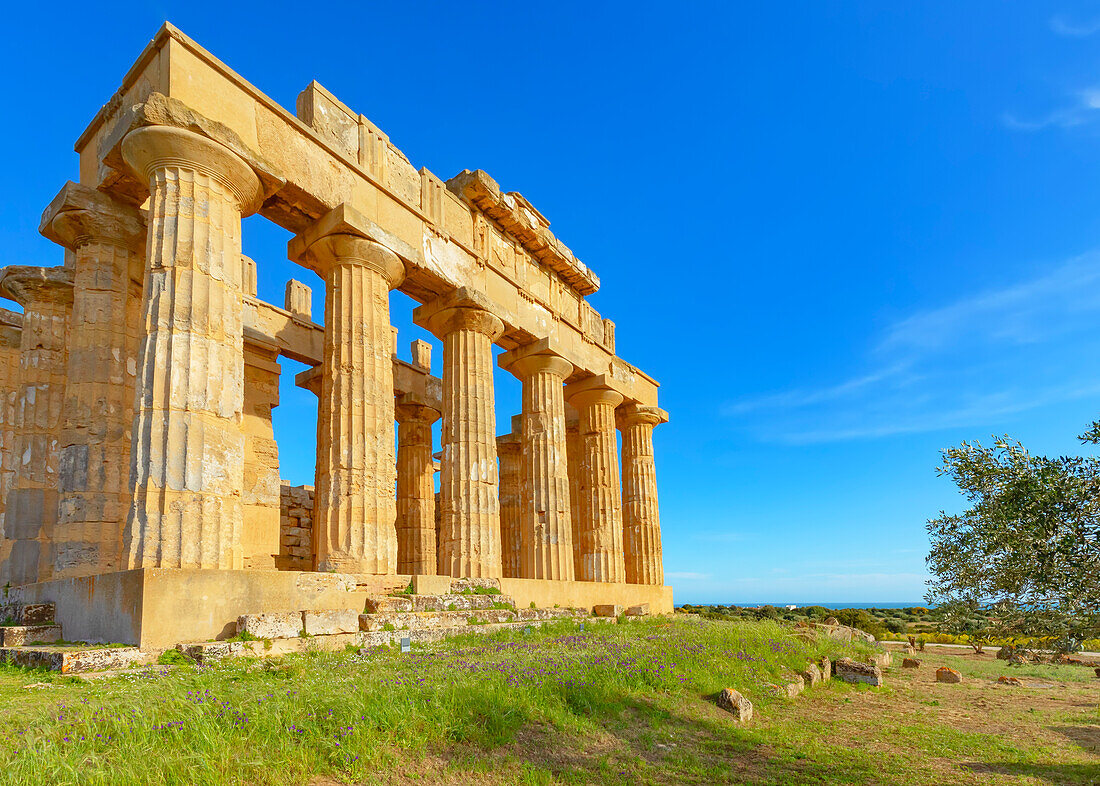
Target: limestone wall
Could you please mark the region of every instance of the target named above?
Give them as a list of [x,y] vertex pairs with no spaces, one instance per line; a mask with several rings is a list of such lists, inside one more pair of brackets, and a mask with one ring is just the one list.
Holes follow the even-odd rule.
[[314,502],[314,487],[309,485],[291,486],[284,482],[281,488],[281,500],[280,541],[279,554],[275,561],[278,570],[291,570],[308,571],[312,570],[313,556],[312,533],[312,514]]

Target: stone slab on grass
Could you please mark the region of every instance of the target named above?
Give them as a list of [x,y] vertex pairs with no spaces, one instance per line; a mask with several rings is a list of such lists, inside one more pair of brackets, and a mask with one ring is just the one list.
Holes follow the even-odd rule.
[[823,677],[821,669],[816,663],[810,663],[800,674],[806,687],[810,687],[822,681]]
[[245,633],[259,639],[279,639],[299,637],[303,627],[303,621],[302,612],[276,612],[270,613],[243,615],[237,618],[237,634]]
[[0,648],[0,662],[27,668],[38,668],[60,672],[64,674],[102,671],[126,668],[144,664],[148,657],[137,647],[90,647],[86,649],[44,646],[42,647]]
[[305,633],[310,636],[319,636],[359,632],[359,612],[352,610],[331,610],[327,611],[302,611],[303,625]]
[[944,666],[936,669],[936,682],[952,684],[956,684],[961,682],[961,674],[957,671],[948,667]]
[[624,613],[627,617],[632,617],[649,616],[650,611],[648,602],[627,607]]
[[717,702],[719,707],[731,713],[740,722],[745,723],[751,720],[753,713],[753,704],[738,691],[728,688],[722,690],[718,697]]
[[619,617],[622,613],[622,606],[617,604],[600,604],[593,607],[593,614],[598,617]]
[[882,671],[878,665],[873,663],[861,663],[848,658],[843,658],[836,661],[834,665],[834,675],[838,678],[850,683],[863,683],[878,687],[883,685]]
[[45,625],[22,626],[0,627],[0,647],[14,647],[23,646],[34,643],[52,643],[61,640],[62,630],[60,626],[49,624]]
[[919,668],[921,663],[920,659],[905,657],[907,658],[903,658],[902,668]]

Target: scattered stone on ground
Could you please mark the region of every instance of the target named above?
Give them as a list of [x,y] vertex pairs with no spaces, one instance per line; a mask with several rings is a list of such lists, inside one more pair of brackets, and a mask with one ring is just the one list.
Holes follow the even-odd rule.
[[810,687],[822,681],[823,677],[821,669],[816,663],[810,663],[800,674],[806,687]]
[[1010,676],[1002,675],[996,680],[999,684],[1015,686],[1019,686],[1023,685],[1022,681],[1018,678]]
[[743,723],[747,722],[752,719],[753,710],[753,706],[751,702],[739,692],[731,688],[727,688],[722,690],[718,697],[717,703],[719,707],[729,712],[739,721]]
[[617,604],[601,604],[593,606],[593,612],[596,617],[618,617],[622,612],[622,607]]
[[920,659],[905,657],[907,658],[903,658],[902,667],[905,668],[919,668],[921,663]]
[[806,684],[803,677],[801,675],[785,672],[781,677],[781,683],[769,686],[774,694],[781,697],[790,698],[795,698],[802,692]]
[[841,658],[834,663],[834,675],[838,678],[850,683],[864,683],[880,688],[883,684],[881,668],[876,664],[861,663],[848,658]]
[[943,665],[936,670],[936,682],[955,684],[961,682],[961,675],[958,671]]
[[628,607],[625,611],[625,615],[629,617],[645,616],[649,615],[649,603],[643,603]]
[[818,664],[821,670],[823,680],[831,679],[833,675],[833,664],[829,657],[823,655],[818,660]]

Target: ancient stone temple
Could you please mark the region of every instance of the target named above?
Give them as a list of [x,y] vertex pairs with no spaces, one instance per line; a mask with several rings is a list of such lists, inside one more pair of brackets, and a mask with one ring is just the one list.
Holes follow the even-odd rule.
[[[446,181],[412,165],[381,130],[313,82],[298,97],[295,114],[278,105],[176,29],[165,24],[76,142],[80,177],[63,185],[43,214],[40,232],[60,246],[57,267],[10,266],[0,271],[0,295],[22,305],[23,314],[0,309],[0,580],[7,602],[53,603],[66,638],[157,646],[224,637],[241,615],[288,610],[362,610],[363,597],[413,586],[415,592],[448,591],[453,579],[487,580],[524,608],[648,605],[653,613],[672,610],[672,590],[663,584],[653,429],[667,420],[653,379],[615,354],[615,326],[587,303],[600,281],[550,230],[548,220],[519,193],[505,193],[484,171],[464,171]],[[271,412],[278,406],[281,357],[309,365],[294,381],[317,396],[317,466],[314,486],[292,488],[281,482]],[[287,258],[315,272],[325,283],[325,314],[312,315],[310,288],[291,279],[282,307],[257,299],[257,271],[265,262],[242,256],[242,219],[256,213],[292,232]],[[412,319],[438,339],[438,348],[419,340],[402,361],[389,307],[392,289],[419,302]],[[495,368],[520,380],[523,400],[510,434],[496,434]]]

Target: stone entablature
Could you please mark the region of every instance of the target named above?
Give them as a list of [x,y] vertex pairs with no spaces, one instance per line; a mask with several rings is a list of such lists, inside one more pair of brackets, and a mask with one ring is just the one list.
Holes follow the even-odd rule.
[[[0,392],[11,405],[0,420],[0,580],[21,584],[129,571],[318,571],[397,580],[404,575],[538,581],[541,588],[603,583],[618,603],[629,585],[661,586],[663,578],[652,429],[668,417],[657,405],[657,382],[615,355],[615,328],[584,300],[600,282],[549,230],[548,220],[518,193],[504,193],[485,172],[466,170],[448,181],[413,167],[381,131],[313,82],[299,98],[296,119],[168,24],[164,26],[79,141],[80,183],[68,183],[44,214],[41,232],[67,249],[65,267],[3,269],[0,291],[24,305],[22,319],[3,319]],[[309,365],[294,381],[318,396],[316,487],[289,488],[281,481],[271,413],[278,406],[282,356]],[[256,298],[259,261],[242,256],[242,219],[255,212],[293,232],[287,257],[319,274],[325,285],[325,314],[314,323],[308,286],[291,280],[281,308]],[[410,362],[397,359],[389,293],[397,288],[418,302],[412,318],[442,345],[440,377],[431,376],[431,344],[413,341]],[[520,379],[524,395],[510,435],[496,436],[495,365]],[[433,423],[441,420],[441,460],[434,462]]]

